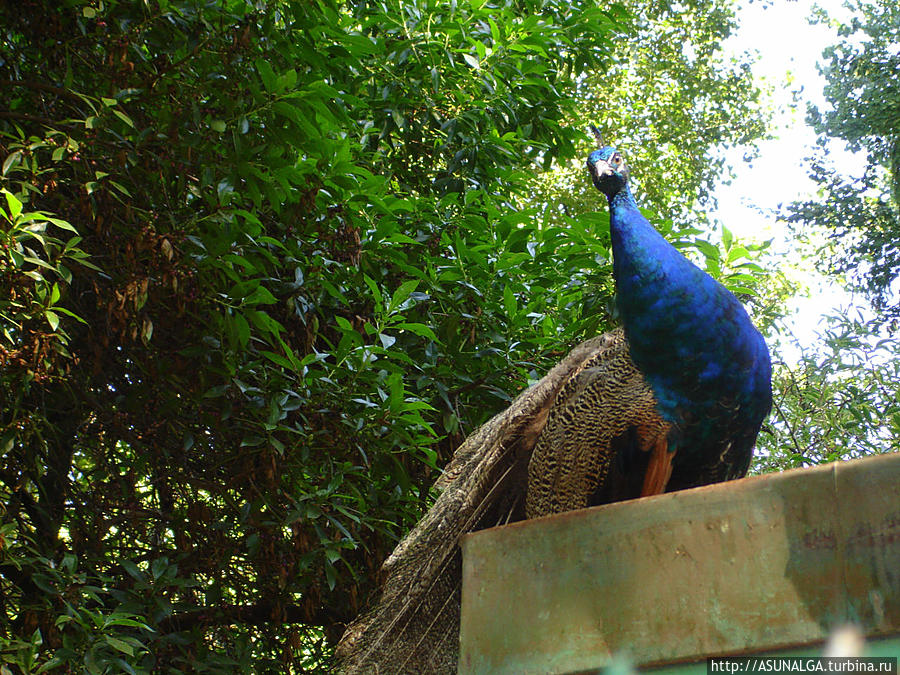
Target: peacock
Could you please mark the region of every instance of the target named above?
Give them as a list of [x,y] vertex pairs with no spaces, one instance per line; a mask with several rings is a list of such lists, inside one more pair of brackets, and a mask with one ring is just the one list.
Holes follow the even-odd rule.
[[693,264],[659,234],[640,211],[629,186],[629,168],[615,147],[603,146],[598,130],[592,127],[600,147],[589,154],[587,164],[594,186],[608,198],[616,298],[623,325],[611,348],[587,361],[562,389],[537,442],[529,465],[526,514],[530,518],[617,500],[650,495],[742,477],[747,472],[760,426],[771,408],[771,364],[767,345],[738,299],[720,283]]
[[735,296],[684,257],[656,231],[639,210],[629,187],[629,171],[619,151],[601,143],[595,128],[599,148],[591,152],[586,163],[594,186],[608,198],[614,273],[622,329],[584,341],[537,383],[520,394],[513,403],[465,439],[436,484],[437,501],[382,566],[384,581],[378,603],[348,627],[337,649],[338,673],[455,673],[457,667],[461,568],[459,537],[470,531],[587,506],[697,486],[743,476],[748,468],[757,435],[771,405],[771,364],[766,343]]

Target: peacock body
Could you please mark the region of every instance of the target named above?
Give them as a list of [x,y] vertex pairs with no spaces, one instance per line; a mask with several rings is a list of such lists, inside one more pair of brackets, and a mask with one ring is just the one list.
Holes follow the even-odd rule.
[[685,488],[741,477],[748,470],[757,434],[771,406],[771,363],[766,343],[738,299],[722,285],[689,261],[656,231],[640,211],[630,189],[628,169],[618,150],[608,145],[590,153],[587,164],[594,186],[608,198],[614,275],[624,331],[614,373],[587,367],[562,389],[537,442],[530,464],[526,509],[529,518],[620,499]]

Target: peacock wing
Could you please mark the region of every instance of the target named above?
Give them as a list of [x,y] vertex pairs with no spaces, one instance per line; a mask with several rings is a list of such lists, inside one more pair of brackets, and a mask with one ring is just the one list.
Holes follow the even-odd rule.
[[672,456],[667,447],[669,424],[659,416],[652,390],[631,359],[623,331],[613,332],[610,348],[588,360],[562,387],[535,446],[528,468],[528,482],[526,498],[526,517],[531,518],[664,491],[671,470]]

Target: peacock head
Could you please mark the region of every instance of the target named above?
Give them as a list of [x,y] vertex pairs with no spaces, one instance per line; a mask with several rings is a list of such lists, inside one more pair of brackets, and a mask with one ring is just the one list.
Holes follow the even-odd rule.
[[610,199],[623,189],[628,182],[629,174],[628,168],[621,155],[614,147],[604,146],[590,153],[587,160],[587,167],[595,187]]

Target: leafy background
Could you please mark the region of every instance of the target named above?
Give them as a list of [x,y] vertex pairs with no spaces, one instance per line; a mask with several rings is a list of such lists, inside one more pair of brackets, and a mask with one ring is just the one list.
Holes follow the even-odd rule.
[[[615,324],[607,215],[582,173],[587,121],[596,121],[628,156],[649,218],[687,254],[742,296],[762,329],[777,336],[791,287],[763,245],[742,242],[703,216],[724,170],[723,147],[751,143],[767,134],[766,100],[750,78],[749,63],[725,60],[719,46],[735,27],[732,2],[634,0],[614,5],[563,1],[367,2],[42,0],[22,0],[0,8],[0,422],[0,652],[3,672],[327,672],[333,644],[375,589],[380,562],[429,505],[429,487],[459,442],[578,342]],[[828,336],[776,370],[776,410],[761,437],[758,470],[774,470],[895,449],[900,419],[896,350],[888,314],[835,318]],[[823,137],[842,137],[869,151],[871,174],[867,185],[846,184],[837,170],[820,171],[825,198],[786,213],[802,233],[835,232],[806,244],[826,271],[869,289],[879,310],[889,310],[896,249],[896,105],[866,118],[871,126],[847,130],[843,114],[813,116]],[[837,74],[857,71],[876,92],[893,85],[884,61],[848,39],[861,30],[896,39],[897,13],[885,3],[859,3],[859,23],[844,28],[848,43],[832,52],[832,101],[866,88]],[[845,208],[870,214],[847,238]],[[858,96],[852,104],[868,111],[875,97]]]

